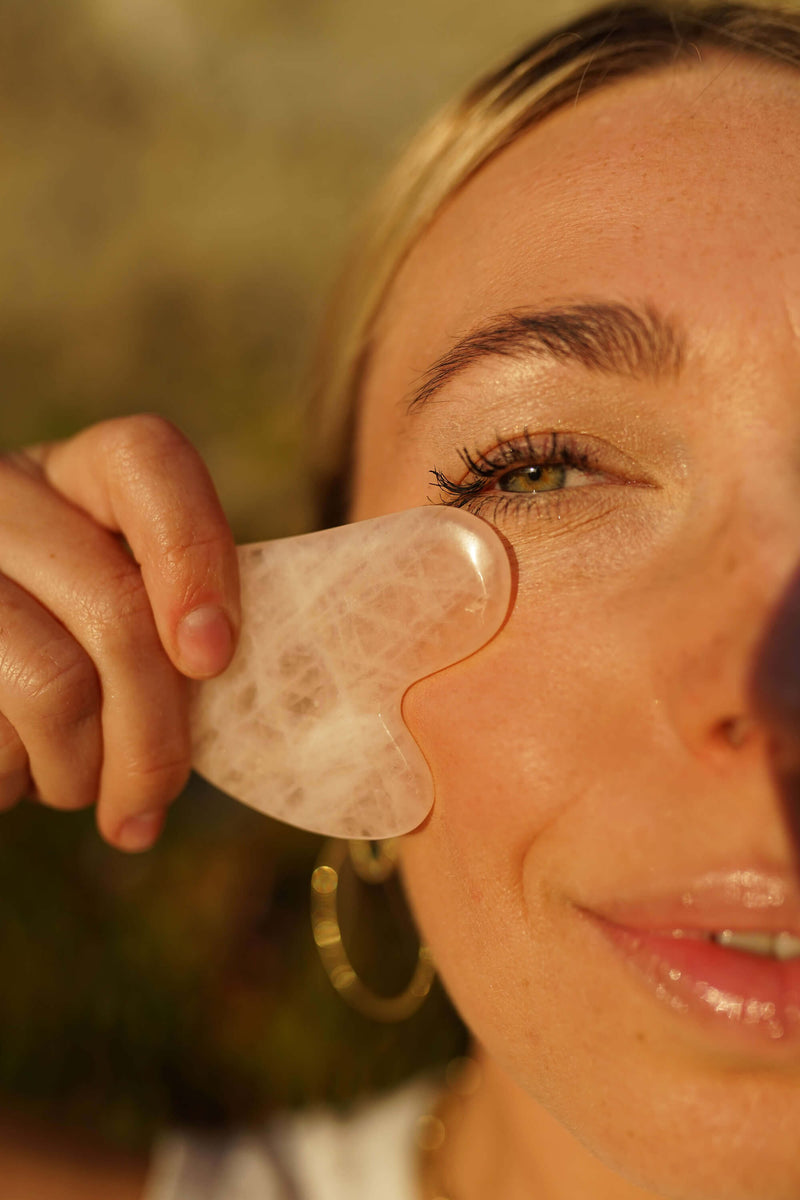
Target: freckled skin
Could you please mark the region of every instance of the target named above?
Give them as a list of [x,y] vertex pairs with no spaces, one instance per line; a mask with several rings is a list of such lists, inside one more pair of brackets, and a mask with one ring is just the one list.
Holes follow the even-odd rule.
[[[615,1199],[661,1195],[675,1200],[795,1200],[800,1193],[800,1050],[773,1057],[723,1047],[645,992],[621,965],[588,944],[577,908],[726,863],[791,863],[795,848],[770,765],[766,719],[753,713],[749,682],[773,613],[800,560],[800,342],[800,76],[790,71],[704,50],[704,60],[621,83],[555,115],[498,156],[449,203],[406,260],[381,317],[360,429],[354,517],[378,515],[435,499],[431,467],[458,478],[460,448],[484,452],[500,436],[565,428],[616,445],[655,482],[650,488],[599,484],[576,489],[559,508],[525,496],[496,518],[519,567],[519,594],[505,632],[473,658],[416,685],[406,697],[406,716],[433,769],[437,800],[428,822],[403,842],[403,864],[410,900],[448,988],[480,1045],[487,1076],[449,1150],[453,1193],[463,1200],[486,1196]],[[657,386],[511,360],[487,362],[446,387],[423,412],[407,417],[401,401],[454,339],[494,313],[586,296],[628,301],[650,298],[689,327],[691,347],[682,379]],[[734,747],[722,731],[741,714],[754,719],[750,734]]]

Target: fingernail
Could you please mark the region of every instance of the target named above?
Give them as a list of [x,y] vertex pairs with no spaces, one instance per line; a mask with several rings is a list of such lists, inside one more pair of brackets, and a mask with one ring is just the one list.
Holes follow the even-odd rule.
[[166,809],[160,809],[140,814],[125,821],[117,832],[114,843],[118,848],[130,852],[142,851],[150,848],[158,838],[164,824],[166,816]]
[[186,673],[196,678],[208,678],[221,672],[229,663],[233,648],[233,634],[230,622],[225,612],[219,606],[205,605],[192,610],[180,620],[176,633],[181,665]]

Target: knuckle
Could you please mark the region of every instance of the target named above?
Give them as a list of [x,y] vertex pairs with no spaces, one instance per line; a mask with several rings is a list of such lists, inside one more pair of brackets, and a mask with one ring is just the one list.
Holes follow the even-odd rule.
[[186,785],[190,774],[189,745],[182,743],[178,745],[164,746],[127,763],[127,775],[130,790],[135,796],[137,802],[143,809],[166,804],[174,800]]
[[125,624],[137,623],[144,620],[149,623],[152,616],[152,608],[140,570],[134,563],[130,562],[110,568],[107,575],[99,581],[99,586],[90,602],[92,613],[101,625],[114,628],[121,622]]
[[[177,538],[162,546],[159,555],[159,560],[162,572],[166,578],[176,578],[187,569],[187,564],[196,565],[200,562],[205,562],[209,567],[223,556],[228,547],[228,536],[226,531],[207,531],[198,536]],[[202,578],[197,581],[195,591],[200,589],[205,585],[206,579]]]
[[21,667],[18,682],[26,702],[43,714],[51,713],[60,724],[76,724],[96,715],[100,704],[99,682],[91,660],[78,644],[68,637],[46,643]]
[[156,641],[154,617],[150,600],[138,567],[131,562],[114,565],[103,575],[95,580],[91,592],[84,597],[85,623],[93,652],[100,659],[110,656],[125,655],[154,646]]
[[104,449],[108,457],[108,461],[126,474],[132,469],[137,470],[143,461],[172,459],[177,454],[184,454],[190,447],[188,440],[174,424],[159,414],[146,414],[116,418],[106,423],[104,430]]

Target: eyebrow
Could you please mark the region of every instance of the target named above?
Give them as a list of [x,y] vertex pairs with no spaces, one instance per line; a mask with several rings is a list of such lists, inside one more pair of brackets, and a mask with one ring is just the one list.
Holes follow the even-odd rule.
[[532,355],[602,373],[658,381],[679,375],[685,356],[686,336],[680,325],[648,302],[639,306],[610,302],[579,302],[530,311],[512,311],[493,318],[463,336],[426,371],[408,403],[408,413],[420,409],[447,384],[475,363],[494,357],[518,358]]

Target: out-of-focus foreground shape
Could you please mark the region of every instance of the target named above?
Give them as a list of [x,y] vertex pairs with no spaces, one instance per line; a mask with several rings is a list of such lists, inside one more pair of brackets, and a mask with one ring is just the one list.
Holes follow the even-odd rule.
[[244,619],[240,644],[230,668],[219,678],[196,685],[193,709],[193,766],[215,786],[264,813],[305,829],[343,838],[384,838],[408,832],[425,818],[433,802],[433,784],[427,762],[401,719],[402,696],[413,683],[469,656],[492,639],[507,615],[511,593],[511,572],[507,551],[491,526],[468,513],[443,506],[427,506],[315,533],[240,548]]

